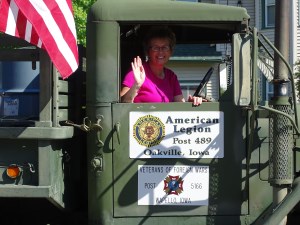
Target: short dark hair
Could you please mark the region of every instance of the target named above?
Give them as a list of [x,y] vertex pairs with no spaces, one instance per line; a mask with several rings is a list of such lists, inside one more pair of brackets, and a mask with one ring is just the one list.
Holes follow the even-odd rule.
[[174,33],[171,29],[166,26],[153,26],[155,27],[151,27],[145,36],[144,39],[143,43],[144,51],[147,52],[150,46],[149,45],[150,41],[155,38],[164,38],[168,39],[170,44],[170,49],[171,47],[172,51],[176,43],[176,37]]

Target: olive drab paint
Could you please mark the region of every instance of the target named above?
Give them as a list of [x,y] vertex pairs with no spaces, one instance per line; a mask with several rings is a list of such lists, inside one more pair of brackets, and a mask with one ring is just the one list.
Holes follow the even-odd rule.
[[[80,66],[78,71],[68,79],[62,80],[46,53],[6,35],[0,35],[0,43],[16,46],[11,49],[0,49],[0,107],[0,160],[0,193],[1,223],[51,224],[126,225],[180,224],[193,225],[207,225],[278,224],[289,211],[298,214],[296,206],[300,199],[299,172],[300,166],[297,112],[298,107],[293,96],[274,97],[261,103],[258,88],[260,78],[257,73],[257,61],[262,59],[265,49],[260,41],[262,37],[255,28],[249,26],[250,17],[245,8],[213,4],[167,0],[97,0],[89,10],[87,21],[87,48],[80,48]],[[169,26],[176,33],[177,46],[193,45],[191,52],[197,56],[183,57],[179,55],[170,60],[172,66],[197,65],[197,74],[179,78],[183,86],[191,92],[196,90],[207,71],[213,71],[207,85],[198,94],[211,100],[195,108],[190,102],[154,103],[121,103],[119,94],[124,76],[130,68],[130,63],[138,54],[144,61],[143,37],[153,25]],[[31,96],[22,90],[12,97],[5,85],[11,74],[2,72],[1,61],[27,61],[34,72],[40,71],[35,81],[38,88]],[[208,46],[215,51],[226,45],[230,57],[219,57],[213,58],[201,55],[196,50]],[[291,189],[281,205],[274,205],[273,191],[282,185]],[[17,168],[20,174],[9,177],[7,168]],[[287,150],[286,159],[280,160],[278,149]],[[211,88],[219,96],[210,98]],[[11,212],[21,212],[20,217],[11,216]],[[29,100],[34,107],[24,109]],[[28,86],[20,78],[21,85]],[[279,82],[283,89],[285,84]]]
[[[88,161],[101,155],[103,161],[103,170],[99,172],[90,171],[88,175],[89,213],[89,224],[154,224],[158,223],[171,224],[211,224],[242,224],[253,224],[266,210],[272,202],[272,187],[268,181],[269,121],[267,110],[257,110],[253,88],[256,84],[253,78],[256,64],[253,60],[258,53],[257,34],[250,31],[248,22],[249,16],[243,8],[200,3],[185,3],[177,1],[109,1],[103,0],[95,3],[90,12],[87,27],[87,43],[94,47],[88,48],[87,58],[92,58],[87,64],[87,72],[94,75],[87,77],[87,85],[92,87],[87,94],[87,110],[89,119],[99,115],[103,115],[102,130],[99,136],[89,135],[88,150]],[[131,59],[137,55],[144,55],[141,43],[143,35],[153,25],[168,25],[176,34],[177,44],[190,43],[227,43],[231,45],[233,81],[224,93],[215,101],[202,103],[200,107],[194,107],[189,103],[120,103],[120,99],[116,90],[120,90],[122,80],[129,67]],[[95,144],[99,138],[104,144],[100,147]],[[197,173],[195,168],[203,168],[202,172]],[[257,128],[253,126],[254,117],[257,122]],[[129,3],[133,7],[126,7]]]

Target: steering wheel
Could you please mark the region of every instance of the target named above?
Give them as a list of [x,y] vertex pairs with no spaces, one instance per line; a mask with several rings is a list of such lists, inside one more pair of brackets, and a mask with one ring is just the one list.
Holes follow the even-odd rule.
[[202,93],[208,82],[209,81],[212,74],[214,70],[214,69],[212,66],[207,72],[206,74],[200,83],[195,92],[193,95],[193,96],[197,97],[201,97],[205,98],[210,101],[212,101],[214,100],[210,97],[206,96]]

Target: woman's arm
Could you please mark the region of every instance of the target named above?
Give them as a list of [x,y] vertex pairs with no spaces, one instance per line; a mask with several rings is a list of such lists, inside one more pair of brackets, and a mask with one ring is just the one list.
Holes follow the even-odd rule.
[[137,94],[139,89],[141,88],[135,84],[130,88],[126,86],[123,86],[120,93],[121,98],[121,102],[128,103],[132,103]]
[[185,100],[183,96],[184,95],[176,95],[178,96],[174,96],[174,102],[185,102]]
[[137,96],[138,92],[138,91],[144,82],[145,80],[145,73],[141,58],[138,55],[131,64],[133,73],[134,73],[134,77],[135,81],[132,87],[130,88],[126,86],[122,86],[122,88],[120,94],[121,98],[121,102],[132,103],[135,97]]

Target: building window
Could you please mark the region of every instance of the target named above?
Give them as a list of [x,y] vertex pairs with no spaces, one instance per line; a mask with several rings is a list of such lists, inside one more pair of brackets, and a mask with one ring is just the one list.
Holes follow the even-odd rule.
[[264,14],[264,22],[263,24],[265,28],[273,28],[275,25],[275,0],[266,0],[262,1],[264,2],[263,10]]
[[[198,86],[201,81],[202,80],[179,80],[182,92],[183,95],[185,99],[189,99],[188,98],[189,95],[193,95],[195,92]],[[206,88],[205,91],[206,93]]]

